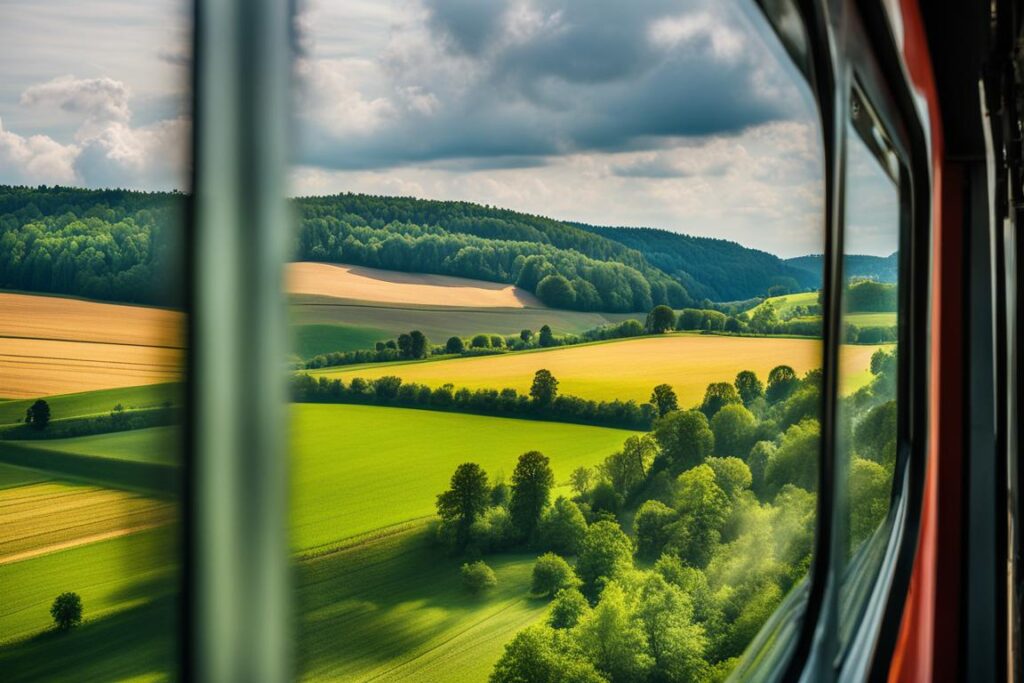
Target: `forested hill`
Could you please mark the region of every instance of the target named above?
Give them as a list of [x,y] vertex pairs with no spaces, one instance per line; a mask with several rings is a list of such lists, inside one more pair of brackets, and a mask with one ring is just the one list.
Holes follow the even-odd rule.
[[[895,252],[885,257],[852,254],[845,257],[845,276],[872,279],[880,282],[893,283],[897,282],[898,266],[898,252]],[[793,267],[805,270],[818,275],[819,279],[822,267],[822,255],[816,254],[787,259],[786,263]]]
[[802,269],[792,267],[775,255],[746,247],[728,240],[693,236],[652,228],[603,227],[576,224],[589,232],[613,240],[638,251],[651,263],[681,282],[695,298],[716,301],[737,301],[765,295],[769,287],[778,286],[794,292],[819,287],[821,277]]
[[[715,301],[743,299],[766,294],[773,284],[799,291],[816,285],[814,275],[787,266],[776,257],[723,240],[690,237],[662,231],[584,226],[477,204],[349,194],[293,199],[300,220],[295,242],[295,258],[362,265],[401,271],[444,274],[515,284],[534,293],[548,305],[559,308],[615,312],[644,312],[662,302],[680,309],[707,299]],[[69,294],[109,300],[172,305],[179,303],[180,287],[174,285],[186,197],[182,194],[0,186],[0,287]]]

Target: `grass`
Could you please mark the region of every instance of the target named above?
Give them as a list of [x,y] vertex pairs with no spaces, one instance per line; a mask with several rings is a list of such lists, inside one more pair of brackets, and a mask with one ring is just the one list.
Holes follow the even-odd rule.
[[[814,291],[768,298],[767,301],[772,303],[780,317],[784,317],[797,306],[810,306],[818,304],[818,292]],[[844,317],[844,321],[862,327],[887,327],[897,324],[897,312],[877,312],[875,313],[847,313]],[[761,304],[748,310],[748,314],[752,314]],[[812,317],[801,317],[797,320],[810,320]],[[813,319],[820,319],[820,316],[814,316]]]
[[854,324],[861,328],[866,327],[888,327],[896,325],[898,316],[896,312],[878,312],[874,313],[849,313],[844,317],[844,321],[850,323]]
[[817,291],[812,291],[766,298],[764,302],[746,311],[752,315],[763,303],[770,302],[775,307],[777,314],[781,317],[790,312],[797,306],[809,306],[818,304],[818,297],[819,295]]
[[[504,355],[387,365],[331,368],[312,373],[349,380],[357,376],[369,379],[390,375],[433,386],[451,382],[457,387],[482,388],[514,387],[521,392],[528,392],[534,373],[541,368],[549,369],[559,381],[559,392],[597,400],[628,399],[646,403],[654,386],[663,383],[673,385],[683,407],[694,406],[701,401],[708,384],[722,381],[731,382],[740,370],[753,370],[764,382],[770,369],[780,364],[789,364],[800,374],[822,365],[820,341],[808,339],[739,337],[675,334]],[[851,377],[850,392],[870,378],[861,374],[869,365],[871,355],[878,346],[854,346],[843,354],[844,373]]]
[[[84,618],[88,621],[100,619],[110,614],[139,605],[169,591],[173,583],[176,552],[176,530],[169,526],[78,547],[18,562],[0,565],[0,586],[4,586],[4,598],[0,603],[0,644],[35,636],[49,629],[52,624],[49,608],[54,598],[62,592],[73,591],[79,594],[83,603]],[[0,651],[0,661],[6,655]]]
[[[125,409],[157,407],[168,401],[175,404],[181,404],[182,385],[177,383],[165,383],[46,396],[45,398],[50,407],[52,419],[57,419],[109,413],[119,402]],[[26,410],[36,399],[32,398],[0,402],[0,425],[12,424],[24,421]]]
[[7,488],[16,487],[46,481],[48,477],[46,474],[37,470],[9,465],[0,464],[0,496],[2,496],[2,490]]
[[595,465],[620,447],[631,431],[407,409],[341,405],[296,404],[292,413],[292,543],[299,552],[335,546],[339,541],[435,514],[435,496],[445,489],[456,466],[467,461],[477,462],[493,477],[501,473],[510,476],[520,453],[538,449],[550,458],[558,481],[564,482],[574,467]]
[[0,490],[0,564],[59,550],[89,542],[167,523],[174,515],[173,506],[167,502],[126,492],[67,482],[54,481],[21,485]]
[[312,560],[300,562],[297,569],[299,622],[296,643],[300,677],[310,680],[371,680],[445,682],[485,680],[506,644],[518,630],[541,617],[548,603],[528,597],[534,555],[500,555],[484,558],[497,574],[497,588],[476,598],[462,588],[459,570],[462,559],[449,558],[430,542],[429,530],[422,524],[415,529]]
[[452,336],[469,336],[479,333],[510,335],[517,334],[524,328],[536,332],[547,323],[556,334],[581,332],[594,327],[631,318],[643,319],[644,314],[611,314],[530,308],[447,307],[422,304],[394,304],[344,301],[327,297],[308,295],[292,295],[290,299],[291,318],[294,325],[333,324],[370,328],[383,331],[385,338],[391,338],[414,329],[421,330],[433,343],[442,343]]
[[308,359],[320,354],[332,352],[372,349],[376,342],[386,340],[394,336],[383,330],[371,327],[339,324],[310,324],[294,326],[292,330],[294,338],[294,351],[301,359]]
[[43,450],[56,451],[80,455],[143,463],[174,465],[179,463],[180,429],[175,426],[163,426],[119,432],[64,439],[45,440],[45,439],[19,443]]

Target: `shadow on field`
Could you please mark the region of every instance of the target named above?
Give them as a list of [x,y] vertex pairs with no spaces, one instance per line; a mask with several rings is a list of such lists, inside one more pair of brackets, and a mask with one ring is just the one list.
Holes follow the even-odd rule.
[[0,648],[0,670],[5,681],[109,681],[145,676],[172,678],[176,655],[174,637],[176,631],[177,605],[176,596],[167,595],[140,605],[94,621],[88,621],[69,632],[48,631],[29,639]]
[[[527,598],[534,555],[495,555],[484,558],[498,575],[498,586],[483,596],[471,596],[462,585],[459,569],[464,559],[447,557],[432,541],[429,531],[422,527],[407,533],[374,541],[341,552],[300,563],[297,568],[297,668],[302,676],[367,679],[380,675],[383,681],[396,673],[392,670],[434,649],[486,646],[488,652],[498,652],[518,627],[538,616],[547,602]],[[465,638],[453,646],[454,639]]]

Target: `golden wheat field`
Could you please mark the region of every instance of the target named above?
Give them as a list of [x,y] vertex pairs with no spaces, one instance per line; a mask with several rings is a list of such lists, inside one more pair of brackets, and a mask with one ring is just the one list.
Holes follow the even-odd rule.
[[119,536],[168,523],[174,518],[174,508],[170,503],[136,494],[81,484],[52,481],[17,486],[0,490],[0,564],[23,560],[43,554]]
[[184,317],[180,312],[156,308],[102,303],[78,299],[10,293],[0,293],[0,398],[28,398],[36,396],[133,386],[170,381],[180,378],[183,354]]
[[535,296],[513,285],[440,275],[397,272],[357,266],[310,262],[289,263],[286,272],[286,288],[289,294],[317,295],[368,302],[484,308],[511,308],[544,307]]
[[[559,380],[559,392],[597,400],[630,399],[640,402],[648,401],[653,387],[664,382],[673,386],[683,407],[690,407],[700,402],[709,383],[733,380],[740,370],[753,370],[764,382],[771,368],[781,364],[790,365],[800,374],[822,365],[821,341],[805,339],[734,337],[673,334],[661,337],[647,337],[541,351],[435,361],[321,370],[312,374],[349,379],[359,376],[368,379],[394,374],[404,380],[436,386],[451,382],[457,388],[514,388],[521,392],[528,392],[534,372],[544,367]],[[879,346],[844,346],[843,359],[844,390],[851,392],[870,381],[868,369],[871,355]]]

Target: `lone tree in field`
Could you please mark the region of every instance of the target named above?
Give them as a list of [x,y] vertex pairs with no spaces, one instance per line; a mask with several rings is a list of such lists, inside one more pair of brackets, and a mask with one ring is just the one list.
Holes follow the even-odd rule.
[[26,414],[25,423],[33,425],[34,429],[41,430],[45,429],[50,420],[51,414],[49,405],[44,399],[37,400],[27,409]]
[[545,324],[540,329],[538,342],[541,347],[549,347],[554,345],[555,341],[551,328]]
[[558,381],[547,369],[541,369],[536,372],[530,390],[530,395],[536,405],[544,407],[551,404],[557,396],[558,385]]
[[461,572],[463,583],[467,590],[474,594],[478,594],[497,585],[497,577],[491,568],[484,561],[475,561],[477,562],[463,564],[461,568]]
[[537,451],[530,451],[520,456],[512,476],[512,492],[509,505],[509,512],[513,526],[521,539],[529,540],[534,537],[541,514],[548,505],[551,489],[554,483],[554,477],[548,457]]
[[446,344],[446,352],[450,354],[458,354],[464,352],[464,341],[459,337],[454,336],[449,338]]
[[82,619],[82,603],[78,594],[73,592],[65,592],[56,597],[50,609],[51,614],[58,630],[66,631],[81,623]]
[[667,384],[660,384],[654,388],[649,402],[657,408],[659,417],[663,417],[668,413],[679,409],[678,398],[671,386]]
[[429,343],[427,338],[420,330],[414,330],[409,333],[410,341],[410,356],[415,359],[425,358],[428,354],[429,348]]
[[485,471],[477,463],[465,463],[458,466],[451,479],[449,489],[437,496],[437,510],[445,525],[454,526],[456,548],[460,549],[464,548],[469,538],[469,530],[473,523],[488,508],[490,491]]
[[674,329],[676,322],[676,316],[674,312],[670,307],[663,305],[658,305],[651,310],[647,318],[647,328],[652,333],[659,334],[671,331]]

